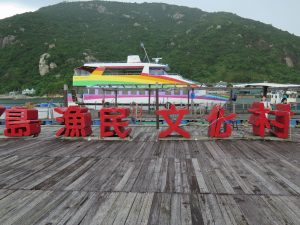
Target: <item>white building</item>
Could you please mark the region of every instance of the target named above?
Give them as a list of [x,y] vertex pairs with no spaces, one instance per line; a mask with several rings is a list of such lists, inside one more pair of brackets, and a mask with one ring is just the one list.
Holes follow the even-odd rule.
[[33,89],[28,89],[22,90],[22,94],[25,95],[34,95],[36,91],[32,88]]

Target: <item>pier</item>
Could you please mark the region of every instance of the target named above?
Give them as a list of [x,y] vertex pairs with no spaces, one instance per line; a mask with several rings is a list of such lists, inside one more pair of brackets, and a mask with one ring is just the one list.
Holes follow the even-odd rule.
[[[41,136],[34,138],[0,138],[0,224],[32,225],[37,224],[101,224],[105,225],[114,224],[168,224],[172,225],[183,224],[251,224],[255,225],[286,224],[300,224],[300,129],[292,129],[294,141],[238,140],[182,140],[178,139],[159,141],[155,127],[135,127],[132,140],[88,140],[78,139],[74,140],[55,138],[54,133],[58,128],[54,126],[43,126]],[[0,132],[2,134],[4,126],[0,126]],[[94,127],[94,134],[99,131]],[[200,131],[194,130],[194,134]]]

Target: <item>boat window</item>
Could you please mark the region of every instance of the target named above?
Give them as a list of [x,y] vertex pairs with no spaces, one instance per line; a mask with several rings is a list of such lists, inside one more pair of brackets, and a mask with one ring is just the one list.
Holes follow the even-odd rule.
[[106,68],[103,74],[104,75],[141,75],[143,69],[142,67],[140,68]]
[[149,72],[151,75],[167,75],[167,72],[162,68],[150,67]]
[[95,89],[91,88],[90,90],[89,88],[89,94],[95,94]]
[[95,67],[79,67],[81,68],[76,68],[74,71],[74,75],[77,76],[87,76],[91,74],[95,69]]
[[180,89],[175,89],[174,91],[174,95],[180,95],[181,93],[180,94]]
[[187,89],[183,89],[182,91],[182,95],[187,95],[188,94],[188,90]]

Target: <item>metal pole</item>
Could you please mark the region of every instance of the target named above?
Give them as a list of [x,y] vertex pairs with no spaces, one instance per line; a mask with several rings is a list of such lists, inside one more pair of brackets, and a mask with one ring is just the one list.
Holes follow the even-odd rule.
[[267,97],[268,86],[263,86],[263,96],[266,96]]
[[[159,90],[157,87],[155,91],[156,93],[156,111],[160,110],[159,109]],[[159,115],[156,115],[156,129],[159,129]]]
[[148,114],[150,114],[150,110],[151,98],[151,86],[149,83],[149,87],[148,98]]
[[64,107],[68,107],[68,85],[66,84],[64,84],[63,94],[64,98]]
[[232,100],[233,95],[233,91],[234,90],[230,89],[230,93],[229,104],[231,107],[232,113],[235,113],[234,110],[235,112],[234,108],[234,104]]
[[190,100],[190,93],[189,95],[190,91],[188,87],[187,91],[188,103],[188,108],[189,110]]
[[117,102],[118,90],[115,90],[115,107],[119,107],[118,106]]
[[193,99],[192,97],[191,102],[192,113],[191,114],[195,113],[194,112],[194,99],[193,101],[194,95],[194,88],[192,88]]

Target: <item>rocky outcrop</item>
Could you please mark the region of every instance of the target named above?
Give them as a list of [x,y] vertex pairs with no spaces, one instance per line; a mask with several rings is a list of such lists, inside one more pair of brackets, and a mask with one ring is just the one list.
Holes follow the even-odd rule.
[[84,58],[84,62],[92,62],[97,60],[92,54],[92,53],[83,52]]
[[52,61],[49,65],[50,70],[51,69],[53,69],[57,68],[57,64],[53,62]]
[[57,64],[53,62],[49,63],[48,62],[48,61],[51,56],[49,53],[45,53],[40,56],[39,65],[39,72],[41,76],[43,76],[47,74],[52,70],[56,68],[57,68]]
[[91,3],[87,4],[85,3],[81,3],[80,5],[82,9],[87,9],[92,10],[96,9],[97,12],[101,14],[103,13],[110,14],[112,13],[108,12],[107,11],[107,10],[105,6],[97,4],[98,3]]
[[41,55],[39,62],[39,72],[41,76],[43,76],[47,74],[48,72],[49,74],[49,65],[47,63],[47,59],[51,58],[50,57],[50,54],[49,53],[45,53]]
[[53,44],[49,44],[49,49],[55,48],[56,46],[54,43]]
[[294,67],[294,64],[292,59],[288,56],[287,55],[284,59],[286,63],[287,66],[290,67]]
[[172,16],[173,19],[178,20],[184,17],[184,14],[182,14],[178,12],[176,13]]
[[9,35],[3,38],[0,37],[0,47],[3,48],[10,45],[14,43],[16,39],[16,36],[12,35]]
[[127,14],[123,14],[122,16],[129,19],[131,18],[131,16]]
[[106,7],[101,5],[98,5],[97,8],[98,13],[105,13],[106,11]]

